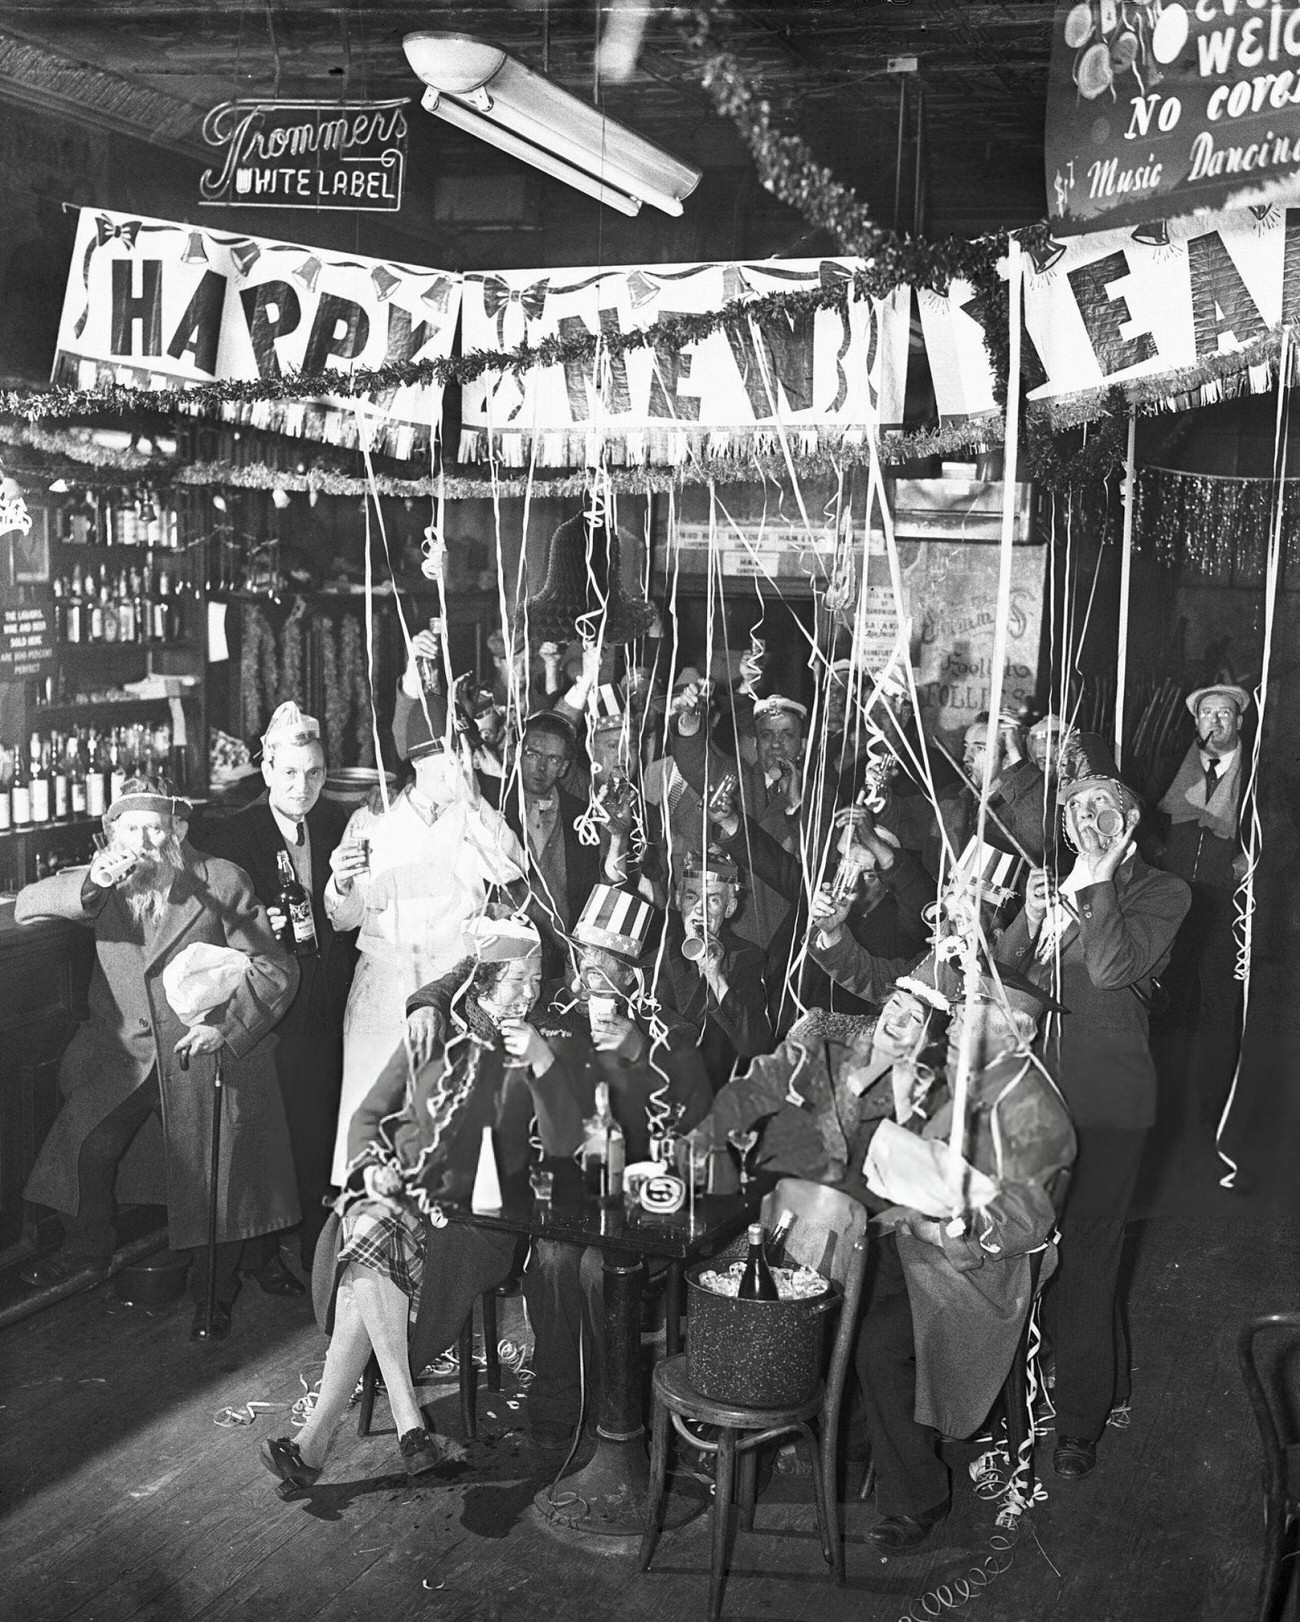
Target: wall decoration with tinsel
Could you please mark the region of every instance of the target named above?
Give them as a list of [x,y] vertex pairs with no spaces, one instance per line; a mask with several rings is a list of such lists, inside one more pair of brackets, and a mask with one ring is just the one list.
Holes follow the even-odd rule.
[[[1279,490],[1274,479],[1225,477],[1149,466],[1138,473],[1135,543],[1151,551],[1159,562],[1210,582],[1262,589],[1270,534]],[[1300,585],[1300,479],[1288,478],[1283,482],[1283,585]]]

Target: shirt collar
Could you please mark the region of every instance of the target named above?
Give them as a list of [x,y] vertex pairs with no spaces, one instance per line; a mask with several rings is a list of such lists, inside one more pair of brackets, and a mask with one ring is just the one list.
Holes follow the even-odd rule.
[[1220,775],[1233,763],[1239,753],[1240,743],[1231,751],[1219,756],[1214,756],[1202,749],[1199,750],[1203,771],[1212,762]]
[[[299,825],[285,816],[276,808],[272,804],[270,808],[277,826],[286,842],[291,845],[297,845],[297,829]],[[305,818],[304,820],[304,846],[306,842]]]

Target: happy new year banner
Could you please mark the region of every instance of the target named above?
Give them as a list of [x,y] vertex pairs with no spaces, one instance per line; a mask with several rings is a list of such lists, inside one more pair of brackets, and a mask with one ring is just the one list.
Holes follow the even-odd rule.
[[[596,360],[541,366],[519,374],[488,372],[463,388],[460,460],[498,459],[510,465],[581,466],[598,443],[613,462],[679,464],[696,452],[719,455],[780,447],[783,434],[793,454],[864,440],[869,425],[901,425],[908,338],[909,288],[899,288],[887,298],[850,298],[844,308],[781,311],[753,324],[731,325],[697,341],[667,335],[656,348],[598,352]],[[463,343],[465,350],[510,350],[522,343],[616,335],[718,309],[726,302],[847,283],[863,261],[841,259],[760,264],[715,264],[471,273],[464,278]]]
[[[73,262],[63,308],[52,380],[71,388],[98,388],[110,383],[149,389],[174,389],[218,379],[277,379],[291,374],[376,367],[391,363],[449,356],[459,307],[460,279],[451,273],[135,216],[85,209],[80,214]],[[365,443],[380,453],[405,458],[426,453],[442,407],[442,388],[435,382],[394,388],[377,397],[269,400],[223,407],[223,416],[262,428],[350,447]]]
[[1204,211],[1300,201],[1300,0],[1065,0],[1055,13],[1045,140],[1048,213],[1062,233],[1146,222]]
[[[1216,387],[1207,364],[1269,337],[1281,324],[1300,320],[1300,210],[1271,210],[1260,220],[1250,213],[1217,215],[1170,228],[1168,242],[1144,245],[1125,229],[1068,239],[1060,257],[1043,273],[1025,267],[1025,323],[1049,379],[1030,396],[1036,399],[1056,398],[1115,384],[1154,380],[1169,372],[1171,395],[1196,385],[1196,368],[1206,368],[1206,388]],[[1245,376],[1248,388],[1271,387],[1266,365]]]

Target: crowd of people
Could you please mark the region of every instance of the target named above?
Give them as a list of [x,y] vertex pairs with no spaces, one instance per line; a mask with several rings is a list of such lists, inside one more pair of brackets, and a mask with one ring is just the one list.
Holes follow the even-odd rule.
[[[663,1122],[700,1152],[749,1143],[757,1170],[841,1186],[874,1213],[853,1412],[875,1469],[880,1549],[915,1548],[946,1513],[951,1489],[938,1440],[971,1435],[988,1415],[1041,1284],[1056,1408],[1055,1473],[1070,1480],[1092,1471],[1109,1416],[1129,1395],[1118,1261],[1157,1093],[1147,1025],[1172,957],[1184,1005],[1208,1025],[1194,1079],[1207,1117],[1222,1107],[1235,1054],[1230,897],[1241,870],[1246,692],[1230,683],[1188,697],[1198,736],[1152,819],[1101,743],[1056,717],[983,716],[967,729],[959,758],[926,734],[906,674],[829,663],[809,703],[768,691],[752,664],[734,682],[685,667],[670,689],[598,648],[548,649],[536,679],[501,657],[496,690],[439,678],[445,650],[420,632],[397,691],[392,736],[409,781],[347,816],[322,794],[326,763],[318,724],[291,702],[279,706],[262,739],[263,795],[240,811],[195,829],[190,808],[159,780],[130,781],[104,815],[105,844],[92,863],[25,888],[16,917],[76,919],[95,931],[90,1013],[61,1062],[64,1102],[26,1191],[64,1217],[65,1243],[25,1275],[36,1286],[109,1271],[117,1197],[154,1198],[167,1207],[171,1246],[193,1251],[194,1340],[227,1337],[242,1275],[274,1295],[302,1294],[313,1269],[331,1339],[315,1410],[298,1436],[264,1443],[263,1462],[284,1483],[311,1485],[368,1358],[378,1358],[410,1475],[431,1469],[454,1446],[428,1429],[415,1377],[454,1342],[477,1294],[510,1278],[518,1259],[507,1235],[441,1219],[441,1206],[468,1200],[484,1127],[507,1179],[538,1155],[573,1156],[602,1088],[635,1161],[649,1158]],[[521,1278],[535,1344],[527,1426],[538,1447],[566,1446],[599,1373],[600,1261],[573,1246],[535,1241]],[[310,902],[316,947],[297,955],[271,929],[285,855]],[[209,1233],[210,1081],[219,1062],[225,1098],[213,1231]],[[721,1187],[733,1163],[709,1154]]]

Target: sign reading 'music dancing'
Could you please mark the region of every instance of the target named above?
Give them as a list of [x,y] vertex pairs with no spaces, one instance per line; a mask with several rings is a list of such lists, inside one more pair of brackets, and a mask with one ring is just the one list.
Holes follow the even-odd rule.
[[[460,278],[451,273],[124,214],[85,209],[80,213],[73,263],[64,302],[53,372],[54,382],[76,389],[115,383],[144,389],[176,389],[220,379],[276,379],[292,373],[308,374],[448,357],[459,310]],[[266,400],[223,407],[223,415],[259,427],[347,446],[361,445],[400,458],[426,454],[442,409],[442,387],[434,382],[398,386],[377,397]]]
[[388,211],[400,210],[407,142],[406,98],[378,103],[294,101],[229,101],[211,109],[203,121],[203,138],[218,153],[218,161],[200,177],[200,202],[206,205]]
[[[596,443],[616,462],[680,464],[693,454],[725,455],[763,449],[801,454],[864,441],[871,427],[888,428],[901,424],[909,329],[910,289],[903,286],[884,298],[849,298],[843,307],[783,309],[689,338],[689,318],[757,297],[846,285],[863,261],[838,259],[752,264],[653,265],[636,268],[480,272],[465,275],[463,338],[464,352],[512,350],[524,342],[596,340],[595,359],[534,366],[526,372],[488,372],[463,387],[461,461],[495,457],[510,465],[581,466]],[[622,349],[611,341],[659,322],[667,330],[658,346]],[[684,324],[681,338],[671,332],[674,321]]]

